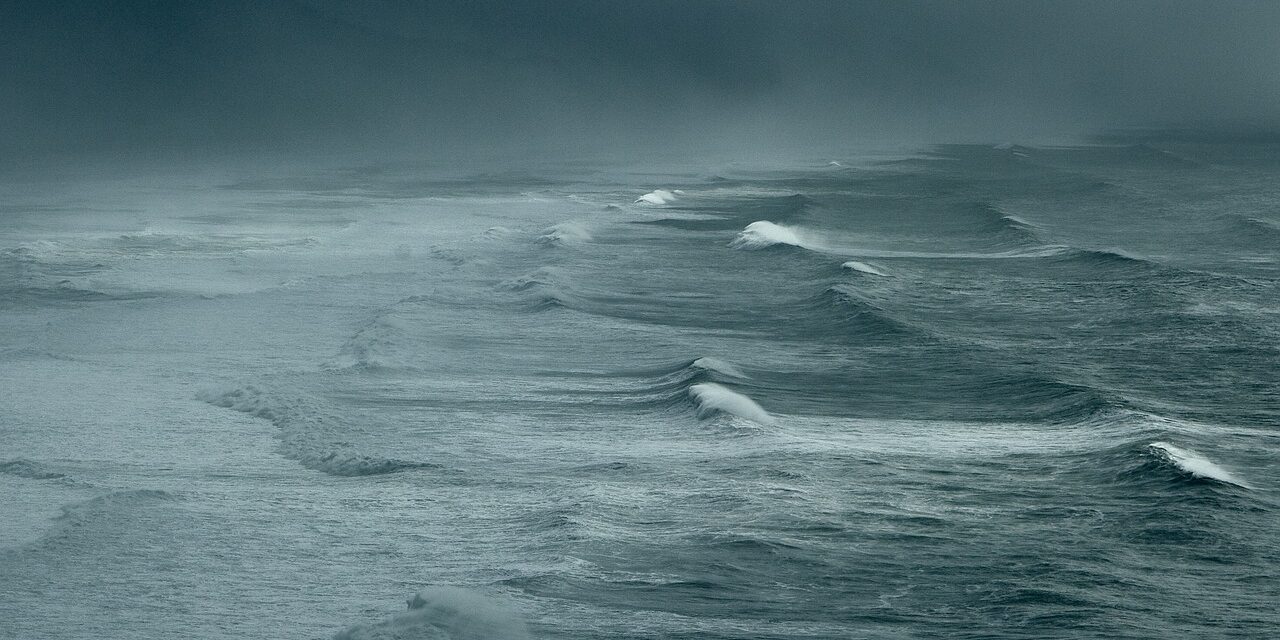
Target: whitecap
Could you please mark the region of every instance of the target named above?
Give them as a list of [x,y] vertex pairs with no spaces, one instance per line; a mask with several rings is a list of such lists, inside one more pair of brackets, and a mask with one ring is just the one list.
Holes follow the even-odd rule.
[[708,417],[717,413],[727,413],[765,425],[775,424],[775,419],[752,399],[718,384],[712,383],[699,383],[689,387],[688,392],[698,406],[699,417]]
[[729,245],[736,249],[753,250],[766,248],[777,245],[803,246],[802,241],[794,229],[773,223],[769,221],[757,221],[750,224],[739,233]]
[[578,244],[591,241],[593,236],[580,224],[573,222],[565,222],[548,228],[543,231],[542,235],[537,238],[538,243],[550,246],[558,246]]
[[873,266],[863,262],[857,261],[848,261],[842,264],[842,268],[864,273],[884,277],[889,277],[889,274]]
[[1249,485],[1238,479],[1234,475],[1211,461],[1200,453],[1187,449],[1181,448],[1166,442],[1154,442],[1147,446],[1184,472],[1198,478],[1209,479],[1251,489]]
[[659,189],[642,195],[634,201],[637,203],[641,203],[657,205],[662,205],[667,204],[673,201],[677,198],[676,192],[668,190]]

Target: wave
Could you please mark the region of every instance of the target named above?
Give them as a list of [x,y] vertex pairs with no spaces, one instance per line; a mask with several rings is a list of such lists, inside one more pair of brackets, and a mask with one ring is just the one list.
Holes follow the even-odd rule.
[[538,236],[535,241],[539,244],[552,247],[569,246],[590,242],[592,238],[591,234],[580,223],[572,222],[564,222],[543,230],[542,235]]
[[416,469],[439,468],[437,464],[364,455],[350,450],[345,442],[350,431],[339,421],[317,408],[320,401],[299,396],[293,397],[252,385],[219,391],[210,390],[197,394],[198,398],[212,405],[230,409],[269,421],[279,428],[282,454],[308,468],[335,476],[348,477],[380,475]]
[[1227,214],[1224,218],[1232,239],[1238,242],[1248,243],[1253,246],[1273,248],[1280,248],[1280,223],[1260,218],[1233,214]]
[[0,287],[0,307],[45,306],[54,306],[68,304],[122,302],[160,298],[171,294],[155,291],[141,291],[113,293],[77,286],[68,279],[49,286],[32,286]]
[[544,266],[521,276],[504,281],[497,285],[497,289],[524,294],[525,301],[532,311],[545,311],[559,308],[580,309],[584,307],[583,301],[570,292],[567,275],[562,268],[551,266]]
[[1111,419],[1129,410],[1127,404],[1120,396],[1088,385],[1068,382],[1049,376],[1036,374],[1004,373],[997,375],[980,377],[975,380],[979,394],[984,398],[999,397],[1002,405],[1015,408],[1019,417],[1052,423],[1077,425]]
[[0,463],[0,473],[28,479],[43,480],[62,479],[68,477],[64,474],[53,470],[46,465],[23,458],[18,458]]
[[1180,472],[1195,478],[1215,481],[1245,488],[1253,488],[1248,484],[1242,481],[1201,454],[1188,449],[1184,449],[1163,441],[1159,441],[1148,444],[1148,449],[1163,460],[1177,468]]
[[889,274],[878,268],[867,263],[856,261],[847,261],[840,266],[845,269],[872,275],[884,277],[889,277]]
[[813,317],[809,320],[818,322],[816,329],[854,331],[858,336],[871,337],[883,336],[900,337],[911,335],[922,335],[926,332],[893,316],[886,310],[867,299],[855,289],[847,285],[834,285],[824,290],[821,294],[809,298],[798,310]]
[[730,243],[731,248],[743,250],[758,250],[780,245],[793,246],[806,248],[795,228],[779,225],[769,221],[760,220],[747,225]]
[[407,328],[402,321],[389,315],[383,314],[375,318],[362,327],[343,344],[337,356],[323,366],[327,368],[336,369],[360,368],[374,370],[384,369],[389,370],[410,368],[401,357],[404,336]]
[[131,521],[136,520],[134,510],[160,502],[167,502],[177,499],[175,495],[162,490],[144,489],[118,491],[95,497],[85,501],[62,506],[60,515],[55,518],[53,527],[42,538],[41,542],[46,544],[60,539],[64,540],[76,532],[90,528],[96,523],[100,525],[103,518],[126,518]]
[[723,413],[737,416],[764,425],[776,424],[776,420],[752,399],[716,383],[698,383],[689,387],[688,392],[697,406],[699,418],[704,418]]
[[983,235],[988,242],[1003,246],[1014,246],[1021,247],[1043,245],[1039,226],[1015,215],[1007,213],[997,205],[989,202],[978,202],[969,206],[966,213],[978,218],[979,222],[976,230]]
[[691,362],[688,366],[694,369],[718,373],[732,378],[745,379],[750,378],[735,366],[728,362],[716,358],[708,357],[702,357]]
[[407,640],[411,638],[426,640],[527,640],[529,636],[527,626],[512,606],[470,590],[454,587],[438,586],[424,589],[408,601],[408,611],[386,621],[374,624],[353,626],[337,634],[333,640]]
[[642,379],[641,385],[596,389],[576,392],[590,398],[593,405],[606,404],[634,409],[686,411],[689,407],[690,387],[701,383],[745,383],[751,378],[733,364],[717,358],[704,357],[655,368],[635,369],[602,374],[609,378]]
[[659,189],[645,194],[637,198],[634,203],[661,205],[667,204],[676,200],[679,190],[672,191]]

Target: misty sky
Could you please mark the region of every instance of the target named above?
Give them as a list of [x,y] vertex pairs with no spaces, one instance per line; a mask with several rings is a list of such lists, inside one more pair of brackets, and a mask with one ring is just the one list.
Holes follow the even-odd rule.
[[66,0],[58,2],[5,2],[0,7],[0,153],[10,165],[47,156],[125,158],[151,154],[302,153],[314,150],[386,150],[435,158],[481,150],[522,154],[787,147],[903,141],[1006,140],[1088,132],[1110,127],[1227,122],[1274,128],[1280,117],[1280,2],[844,2],[554,1],[411,2],[392,0],[208,0]]

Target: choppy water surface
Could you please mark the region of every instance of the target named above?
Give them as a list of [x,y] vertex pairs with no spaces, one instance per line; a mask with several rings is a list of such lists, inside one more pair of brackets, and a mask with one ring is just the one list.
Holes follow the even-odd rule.
[[0,638],[557,638],[1274,637],[1280,630],[1280,470],[1280,150],[1271,145],[1060,148],[953,146],[895,159],[671,171],[552,169],[443,178],[411,169],[354,170],[222,179],[16,184],[5,186],[0,274]]

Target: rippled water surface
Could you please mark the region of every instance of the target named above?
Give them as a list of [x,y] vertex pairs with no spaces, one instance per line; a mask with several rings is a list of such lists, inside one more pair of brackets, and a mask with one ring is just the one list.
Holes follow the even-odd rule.
[[1062,148],[947,146],[909,155],[755,168],[732,165],[678,169],[531,168],[517,173],[455,175],[410,168],[288,172],[283,175],[5,185],[0,246],[0,638],[814,638],[1275,637],[1280,631],[1280,439],[1280,149],[1265,145],[1122,145]]

